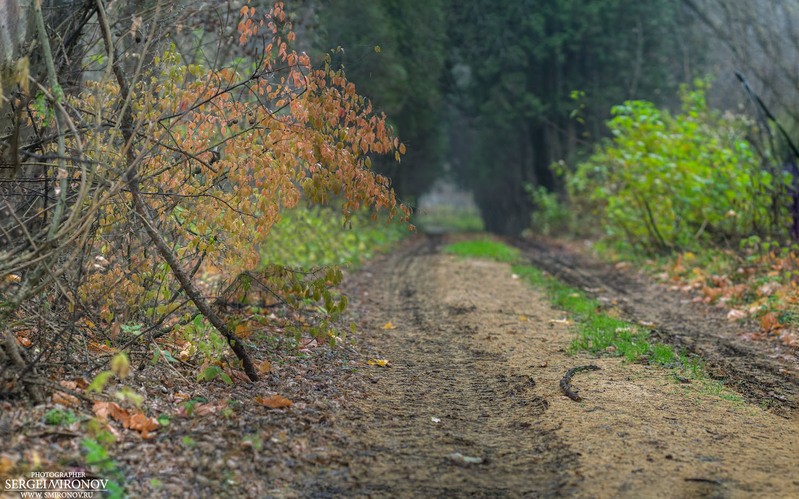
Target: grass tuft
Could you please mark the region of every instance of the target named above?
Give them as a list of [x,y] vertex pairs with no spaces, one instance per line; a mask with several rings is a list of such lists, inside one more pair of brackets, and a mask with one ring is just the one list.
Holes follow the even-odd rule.
[[479,239],[477,240],[463,241],[449,245],[445,248],[445,252],[465,257],[487,258],[501,262],[511,263],[518,262],[520,258],[520,250],[510,247],[500,242],[487,239]]

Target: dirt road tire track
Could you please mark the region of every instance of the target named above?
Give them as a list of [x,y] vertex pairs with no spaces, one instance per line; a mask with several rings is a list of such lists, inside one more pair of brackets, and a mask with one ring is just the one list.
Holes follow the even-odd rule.
[[[563,312],[553,309],[545,294],[513,276],[508,265],[484,260],[458,258],[439,251],[452,237],[418,237],[352,275],[348,285],[353,318],[361,318],[358,369],[347,381],[348,401],[330,416],[329,423],[337,457],[293,485],[291,497],[574,497],[582,498],[763,497],[799,497],[799,455],[799,431],[796,424],[757,407],[704,391],[702,383],[679,384],[668,369],[626,362],[618,358],[567,352],[575,333]],[[568,369],[591,363],[602,369],[581,373],[578,386],[582,400],[578,403],[564,396],[559,383]],[[387,368],[366,363],[377,358],[389,360]]]
[[[368,296],[354,307],[369,313],[371,330],[391,321],[397,328],[384,334],[391,335],[390,341],[368,340],[374,356],[389,359],[390,367],[371,369],[372,396],[355,402],[354,419],[345,423],[361,449],[353,461],[320,481],[333,480],[334,485],[313,492],[313,496],[382,497],[533,497],[567,495],[572,487],[563,470],[576,464],[576,456],[550,431],[540,425],[549,404],[534,392],[535,378],[508,365],[503,355],[480,348],[481,324],[470,317],[481,305],[443,299],[440,276],[435,276],[440,238],[420,239],[408,252],[395,253],[379,263],[382,283],[367,271]],[[473,458],[483,462],[475,464],[467,462]]]
[[668,290],[631,273],[623,271],[562,246],[536,241],[515,241],[531,263],[576,288],[587,290],[593,295],[617,303],[630,319],[655,323],[655,333],[661,341],[681,347],[700,356],[707,362],[711,375],[724,381],[752,403],[772,407],[777,413],[794,418],[799,417],[799,362],[795,353],[785,348],[763,342],[745,342],[740,339],[742,334],[758,330],[756,325],[741,325],[729,322],[722,311],[699,304],[686,303],[686,296]]

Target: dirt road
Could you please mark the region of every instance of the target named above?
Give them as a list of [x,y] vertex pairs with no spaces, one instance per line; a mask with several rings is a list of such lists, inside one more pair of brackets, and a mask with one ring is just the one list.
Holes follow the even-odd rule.
[[[389,360],[388,366],[368,365],[349,381],[354,394],[332,417],[340,453],[338,459],[296,484],[295,493],[318,497],[522,497],[796,497],[799,493],[799,433],[795,419],[780,417],[743,401],[729,401],[694,384],[678,384],[668,370],[566,352],[573,334],[562,313],[552,309],[543,295],[512,275],[508,265],[486,261],[462,259],[440,253],[444,238],[419,238],[360,272],[351,284],[354,312],[364,319],[362,346],[369,358]],[[593,363],[602,369],[579,374],[573,380],[584,399],[579,404],[563,396],[557,382],[570,367]]]
[[[527,256],[582,287],[593,287],[601,298],[618,301],[635,319],[659,321],[659,335],[679,338],[712,357],[743,397],[717,392],[700,382],[678,383],[670,370],[568,352],[574,333],[563,312],[553,309],[544,295],[513,275],[509,265],[448,255],[440,250],[453,238],[417,236],[348,277],[346,289],[351,299],[350,318],[360,323],[357,343],[330,348],[313,341],[278,343],[251,344],[257,355],[275,363],[259,383],[197,383],[165,363],[134,371],[125,382],[145,395],[143,409],[149,414],[166,414],[170,421],[147,439],[117,426],[117,443],[108,447],[109,477],[119,481],[131,497],[586,497],[594,498],[799,497],[799,429],[796,414],[795,369],[790,360],[779,362],[765,346],[754,346],[737,360],[735,332],[649,286],[612,275],[602,266],[594,268],[551,250],[527,247]],[[49,406],[27,407],[0,400],[0,475],[16,462],[38,470],[85,470],[84,433],[79,419],[64,427],[43,424]],[[563,395],[558,382],[570,368],[590,363],[602,369],[577,373],[572,383],[584,400],[576,403]],[[257,400],[277,395],[291,399],[292,406],[271,410]]]

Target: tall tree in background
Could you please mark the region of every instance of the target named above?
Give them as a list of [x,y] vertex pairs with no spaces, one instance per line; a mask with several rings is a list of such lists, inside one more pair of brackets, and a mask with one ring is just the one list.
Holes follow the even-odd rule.
[[722,107],[733,108],[746,99],[733,75],[734,71],[742,72],[785,126],[796,129],[799,124],[799,66],[795,62],[799,56],[799,0],[786,0],[777,2],[770,0],[745,1],[741,0],[681,0],[689,13],[700,21],[705,30],[702,36],[713,41],[710,57],[718,76],[717,90],[714,94],[715,99]]
[[[612,104],[633,98],[657,99],[658,95],[671,95],[677,84],[689,76],[678,72],[683,67],[676,35],[677,5],[666,0],[603,0],[588,2],[577,0],[519,0],[508,2],[494,2],[487,0],[467,0],[449,3],[451,97],[453,120],[459,125],[453,131],[455,164],[464,185],[474,191],[487,228],[495,232],[516,233],[528,225],[531,206],[523,186],[528,183],[554,189],[557,185],[549,166],[553,161],[573,157],[582,138],[599,138],[602,133],[602,124]],[[574,101],[575,91],[585,92],[582,102]],[[575,120],[574,111],[579,108],[580,122]]]
[[447,27],[443,0],[335,0],[319,7],[319,29],[317,46],[323,50],[333,49],[333,66],[343,65],[348,78],[356,83],[360,92],[370,98],[377,109],[386,113],[409,150],[399,166],[386,160],[377,166],[392,178],[396,189],[402,196],[413,198],[424,192],[440,172],[445,146],[444,138],[442,76],[445,66],[447,41],[446,36]]

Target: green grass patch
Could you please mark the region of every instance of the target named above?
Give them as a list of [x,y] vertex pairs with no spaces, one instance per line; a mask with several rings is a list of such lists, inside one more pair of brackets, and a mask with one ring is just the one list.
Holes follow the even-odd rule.
[[[728,401],[741,402],[740,396],[727,390],[722,382],[709,379],[701,359],[676,350],[671,346],[653,340],[648,329],[610,315],[597,300],[587,296],[585,292],[571,287],[557,279],[545,274],[538,268],[527,265],[515,264],[512,268],[513,272],[526,280],[533,286],[544,290],[555,307],[565,311],[574,319],[577,336],[571,344],[571,352],[586,351],[596,355],[622,357],[628,361],[660,366],[671,369],[675,383],[688,380],[697,382],[697,391],[702,394],[716,396]],[[496,241],[485,239],[456,243],[445,247],[446,252],[468,257],[488,258],[502,262],[516,263],[521,259],[519,250]]]
[[742,400],[738,395],[727,390],[722,382],[710,379],[707,375],[701,359],[675,350],[672,346],[652,340],[649,330],[621,319],[609,315],[598,301],[587,296],[584,292],[571,287],[531,266],[523,265],[513,265],[513,272],[525,278],[532,286],[545,289],[554,306],[568,312],[575,321],[577,336],[572,343],[571,352],[584,351],[597,355],[621,357],[628,361],[660,366],[672,369],[675,382],[688,380],[697,382],[700,393],[716,396],[726,400],[738,402]]
[[475,240],[464,241],[448,245],[444,250],[445,252],[465,257],[485,258],[508,263],[518,262],[520,258],[520,252],[517,248],[510,247],[500,242],[488,239],[477,239]]

